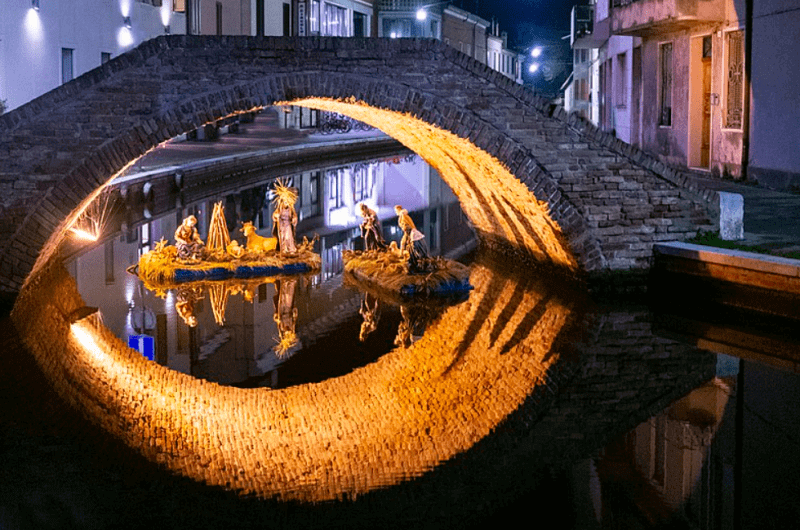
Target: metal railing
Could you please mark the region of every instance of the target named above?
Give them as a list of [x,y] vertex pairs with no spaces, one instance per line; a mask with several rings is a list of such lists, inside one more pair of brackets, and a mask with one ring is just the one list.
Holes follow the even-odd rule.
[[378,0],[378,9],[394,11],[415,11],[427,2],[423,0]]

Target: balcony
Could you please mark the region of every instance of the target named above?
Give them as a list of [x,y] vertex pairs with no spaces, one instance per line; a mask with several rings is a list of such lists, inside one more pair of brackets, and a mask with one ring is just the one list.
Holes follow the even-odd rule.
[[571,20],[570,45],[574,49],[599,48],[608,40],[610,34],[609,29],[609,19],[607,18],[600,21],[595,21],[595,11],[594,5],[577,5],[572,7]]
[[647,37],[660,34],[689,29],[699,24],[723,22],[725,18],[725,0],[612,0],[611,30],[613,34]]
[[378,9],[382,11],[408,11],[415,12],[417,9],[422,7],[426,4],[431,4],[434,2],[425,2],[422,0],[378,0]]

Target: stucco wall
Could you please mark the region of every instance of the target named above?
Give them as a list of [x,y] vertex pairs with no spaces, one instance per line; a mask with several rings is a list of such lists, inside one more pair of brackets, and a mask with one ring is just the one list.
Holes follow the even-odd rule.
[[[632,73],[632,66],[634,38],[625,36],[612,36],[609,40],[607,46],[607,58],[611,59],[614,71],[613,79],[614,87],[610,95],[610,99],[616,136],[627,143],[634,143],[631,134],[632,106],[632,88],[633,84]],[[617,93],[618,89],[616,84],[624,79],[624,102],[620,103],[617,99]],[[618,57],[625,53],[624,71],[618,71],[620,64]]]
[[460,10],[449,8],[444,11],[442,22],[442,39],[451,46],[469,55],[482,63],[487,64],[487,42],[485,21],[476,20],[475,16]]
[[765,0],[754,4],[752,55],[751,129],[750,136],[749,177],[774,187],[783,188],[800,186],[800,135],[797,130],[797,125],[800,121],[800,90],[797,85],[800,68],[800,56],[797,52],[800,39],[800,13],[795,0]]
[[[41,1],[39,11],[32,9],[30,0],[3,0],[0,18],[0,99],[6,99],[7,110],[13,109],[61,85],[61,48],[73,49],[73,75],[77,77],[101,64],[101,52],[109,53],[114,57],[153,37],[163,34],[162,10],[165,11],[172,33],[184,33],[185,16],[170,11],[171,2],[166,0],[161,8],[130,0],[86,0],[79,2],[63,2]],[[132,28],[128,29],[123,26],[124,14],[130,15]]]
[[[642,146],[669,164],[686,167],[699,167],[699,162],[693,152],[700,149],[694,145],[699,141],[699,133],[692,131],[692,127],[698,127],[702,110],[702,96],[692,99],[692,77],[702,77],[700,61],[698,57],[701,52],[700,38],[710,35],[712,39],[711,87],[712,101],[710,123],[710,165],[704,168],[710,170],[714,175],[739,177],[741,173],[742,130],[725,128],[725,98],[727,86],[727,35],[729,31],[739,29],[737,20],[731,25],[724,27],[700,27],[692,30],[662,35],[644,40],[642,47],[642,82],[643,86],[642,125]],[[672,126],[660,126],[660,45],[671,41],[673,45]],[[695,80],[695,86],[700,87],[699,81]]]
[[[689,41],[687,37],[664,36],[658,39],[647,39],[642,44],[642,67],[643,101],[650,102],[642,107],[642,145],[644,149],[652,152],[668,163],[685,166],[687,159],[687,146],[688,80],[688,67]],[[672,120],[671,126],[659,126],[660,101],[659,86],[660,43],[673,42]]]

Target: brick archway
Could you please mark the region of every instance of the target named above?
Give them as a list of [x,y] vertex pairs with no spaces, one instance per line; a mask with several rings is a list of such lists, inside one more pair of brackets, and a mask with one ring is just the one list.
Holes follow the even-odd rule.
[[[705,199],[685,187],[674,172],[556,108],[510,80],[438,41],[366,39],[164,36],[152,40],[0,118],[0,162],[4,168],[0,222],[0,289],[17,292],[33,269],[53,255],[70,224],[106,182],[129,163],[162,142],[214,120],[283,101],[320,107],[339,100],[340,110],[376,124],[396,136],[413,126],[448,146],[423,156],[444,172],[484,240],[504,242],[538,258],[590,272],[646,267],[654,240],[680,239],[712,223],[714,215]],[[424,151],[426,143],[418,141],[416,149]]]

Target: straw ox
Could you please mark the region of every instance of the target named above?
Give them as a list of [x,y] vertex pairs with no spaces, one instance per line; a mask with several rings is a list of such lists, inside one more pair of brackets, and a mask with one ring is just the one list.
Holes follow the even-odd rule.
[[246,236],[246,247],[249,252],[264,253],[276,250],[277,239],[273,237],[266,238],[258,235],[255,228],[252,224],[252,222],[244,222],[241,231]]

